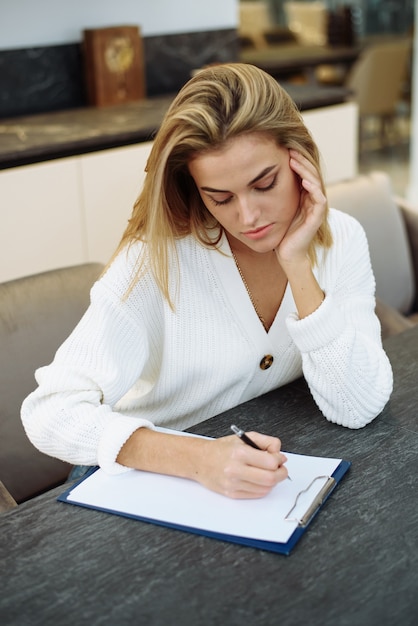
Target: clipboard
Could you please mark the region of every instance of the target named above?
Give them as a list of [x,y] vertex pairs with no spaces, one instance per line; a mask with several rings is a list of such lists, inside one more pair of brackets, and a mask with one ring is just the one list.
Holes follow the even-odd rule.
[[288,471],[293,480],[280,482],[268,495],[260,499],[234,500],[210,491],[196,482],[181,478],[133,470],[117,475],[110,475],[95,467],[58,497],[58,501],[125,517],[215,539],[282,554],[289,555],[351,466],[350,462],[346,460],[293,454],[286,452]]

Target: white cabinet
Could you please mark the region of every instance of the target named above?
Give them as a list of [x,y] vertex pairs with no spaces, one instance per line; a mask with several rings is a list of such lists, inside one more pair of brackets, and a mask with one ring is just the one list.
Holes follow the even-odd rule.
[[324,179],[327,185],[332,184],[355,177],[358,173],[358,106],[354,101],[307,111],[302,114],[305,123],[317,144],[321,154]]
[[126,226],[132,211],[133,205],[141,189],[145,175],[145,166],[152,145],[151,141],[123,148],[102,151],[81,157],[81,191],[84,203],[84,210],[87,245],[87,260],[106,263],[114,251]]
[[0,282],[6,280],[55,268],[80,263],[86,258],[86,241],[80,194],[80,165],[77,159],[70,158],[0,171]]
[[152,143],[148,142],[134,146],[108,150],[87,155],[9,169],[0,172],[0,282],[56,268],[91,261],[107,262],[119,241],[143,182],[145,165]]

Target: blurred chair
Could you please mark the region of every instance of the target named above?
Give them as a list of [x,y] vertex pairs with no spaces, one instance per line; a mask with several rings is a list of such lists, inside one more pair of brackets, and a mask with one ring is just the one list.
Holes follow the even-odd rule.
[[328,40],[328,10],[325,2],[316,1],[310,2],[290,1],[284,3],[284,10],[288,28],[294,34],[296,39],[300,44],[307,45],[326,45]]
[[265,48],[268,44],[264,34],[272,29],[272,21],[270,15],[268,2],[258,1],[239,2],[239,17],[238,34],[242,40],[249,39],[255,48]]
[[362,175],[353,179],[331,185],[327,189],[329,205],[353,216],[361,223],[367,235],[372,265],[375,274],[377,303],[376,312],[381,322],[383,339],[418,324],[418,212],[407,205],[405,199],[394,197],[389,176],[382,172],[374,172],[368,175]]
[[[0,480],[11,496],[18,504],[65,481],[72,466],[41,453],[28,440],[21,422],[20,411],[22,401],[37,386],[33,375],[36,369],[51,362],[57,349],[76,325],[88,306],[90,288],[104,267],[100,264],[90,263],[46,272],[5,282],[0,285]],[[3,488],[3,504],[7,504]],[[9,498],[9,505],[14,503]]]
[[408,78],[408,70],[411,58],[412,46],[410,38],[406,38],[367,46],[352,67],[348,75],[345,85],[352,93],[352,99],[356,101],[359,108],[360,132],[360,146],[366,135],[366,122],[371,121],[377,121],[378,131],[379,147],[386,145],[391,131],[396,134],[396,123],[398,111],[398,106],[403,97],[405,82]]
[[[288,28],[292,32],[295,37],[296,41],[302,45],[326,46],[329,42],[329,21],[332,14],[325,2],[317,1],[309,2],[308,1],[289,1],[284,3],[284,11]],[[328,64],[320,64],[315,70],[316,80],[320,83],[330,85],[341,85],[345,79],[346,69],[344,65]],[[333,41],[335,45],[348,45],[345,41],[341,40],[340,42]]]

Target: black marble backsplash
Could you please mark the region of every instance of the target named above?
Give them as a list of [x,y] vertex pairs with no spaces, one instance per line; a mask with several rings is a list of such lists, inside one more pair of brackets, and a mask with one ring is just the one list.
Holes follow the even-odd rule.
[[[11,117],[71,109],[87,105],[81,42],[63,45],[49,46],[16,50],[0,50],[0,118]],[[147,92],[148,97],[174,93],[189,79],[191,70],[209,63],[235,61],[238,57],[238,39],[236,29],[147,37],[143,38]]]

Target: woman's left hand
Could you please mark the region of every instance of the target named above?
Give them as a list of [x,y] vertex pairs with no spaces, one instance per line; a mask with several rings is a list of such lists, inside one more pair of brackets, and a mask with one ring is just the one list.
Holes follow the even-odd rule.
[[282,267],[299,261],[306,262],[308,251],[311,243],[323,221],[326,210],[326,198],[321,187],[321,182],[318,171],[308,160],[295,150],[289,150],[290,159],[289,164],[291,168],[300,178],[300,200],[297,212],[284,237],[276,249],[277,256]]

